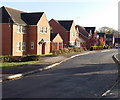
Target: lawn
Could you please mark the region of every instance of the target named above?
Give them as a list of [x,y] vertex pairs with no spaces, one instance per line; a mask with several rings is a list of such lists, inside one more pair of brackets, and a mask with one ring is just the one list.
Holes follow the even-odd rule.
[[10,62],[0,63],[0,67],[13,67],[23,65],[29,64],[33,64],[37,62],[40,62],[38,61],[28,61],[26,62]]
[[[39,61],[26,61],[24,62],[8,62],[0,63],[0,68],[11,67],[20,66],[20,65],[33,64],[37,62],[41,62]],[[39,55],[39,57],[49,56],[53,56],[53,54],[51,53],[44,55]]]

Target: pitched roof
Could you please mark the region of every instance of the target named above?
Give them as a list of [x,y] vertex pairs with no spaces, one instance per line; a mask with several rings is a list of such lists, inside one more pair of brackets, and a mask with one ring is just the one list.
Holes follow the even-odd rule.
[[[22,24],[26,25],[26,24],[21,18],[21,13],[25,13],[23,11],[17,10],[3,6],[2,9],[6,10],[9,16],[10,18],[11,16],[11,20],[15,23]],[[4,15],[3,18],[4,20]],[[5,18],[6,18],[6,17],[5,16]]]
[[93,35],[96,27],[84,27],[87,32],[90,33],[90,29],[92,32]]
[[59,34],[57,33],[51,33],[50,37],[50,41],[51,41]]
[[27,25],[36,25],[40,19],[44,12],[37,12],[35,13],[21,13],[21,17]]
[[1,10],[2,8],[2,16],[3,14],[2,18],[2,20],[3,18],[2,23],[6,22],[9,23],[9,19],[11,18],[12,22],[23,25],[36,25],[40,19],[44,12],[29,13],[14,9],[3,6],[3,7],[0,8]]
[[89,33],[86,31],[84,27],[77,25],[76,26],[77,30],[78,28],[79,33],[86,37],[88,37]]
[[58,20],[59,24],[63,26],[67,31],[70,31],[73,21],[74,20]]

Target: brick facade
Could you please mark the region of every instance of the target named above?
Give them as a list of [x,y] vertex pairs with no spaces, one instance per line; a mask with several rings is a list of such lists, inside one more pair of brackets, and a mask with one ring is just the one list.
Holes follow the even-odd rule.
[[[58,50],[62,48],[63,48],[63,41],[60,35],[58,33],[52,41],[51,40],[50,47],[50,51],[52,52],[54,50]],[[52,34],[52,33],[51,32],[51,34]]]
[[[1,33],[2,38],[1,45],[2,43],[1,51],[1,55],[5,55],[20,56],[28,54],[35,54],[39,55],[42,54],[46,54],[50,53],[50,27],[45,14],[44,12],[32,13],[26,13],[21,11],[6,7],[2,6],[0,9],[2,12],[2,21],[0,25],[3,27],[0,30],[2,34]],[[39,43],[43,38],[44,42],[45,43],[41,44]],[[32,18],[32,20],[27,20],[30,18]],[[42,32],[40,32],[40,29],[42,29]]]
[[[51,26],[52,32],[59,33],[63,40],[63,47],[68,47],[70,45],[75,45],[76,35],[77,37],[77,30],[76,32],[74,21],[72,24],[70,28],[70,30],[65,29],[65,27],[61,25],[60,24],[59,22],[53,19],[52,18],[49,22],[50,26]],[[72,34],[74,31],[74,37]]]

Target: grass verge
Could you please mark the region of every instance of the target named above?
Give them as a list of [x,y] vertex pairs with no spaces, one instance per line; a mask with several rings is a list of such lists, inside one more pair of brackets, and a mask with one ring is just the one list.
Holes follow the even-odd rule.
[[40,61],[28,61],[26,62],[8,62],[0,63],[0,67],[2,68],[9,67],[22,66],[20,65],[33,64],[38,62]]

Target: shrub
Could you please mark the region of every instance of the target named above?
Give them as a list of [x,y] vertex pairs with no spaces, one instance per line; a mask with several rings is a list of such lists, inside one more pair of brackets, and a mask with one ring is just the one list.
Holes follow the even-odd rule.
[[40,57],[37,55],[28,55],[24,56],[4,56],[0,58],[1,62],[19,62],[32,61],[36,61],[40,60]]
[[21,61],[24,61],[22,62],[27,61],[36,61],[40,60],[40,57],[37,55],[29,55],[22,57]]
[[65,53],[69,53],[69,49],[67,48],[63,48],[63,52]]
[[82,47],[82,50],[87,51],[87,48],[86,47]]
[[84,49],[80,47],[74,47],[72,48],[62,48],[59,50],[53,50],[52,52],[54,56],[58,56],[59,55],[71,53],[76,52],[80,52],[84,50],[85,49],[86,51],[85,47]]
[[1,62],[9,62],[10,60],[10,56],[1,56],[0,59]]
[[70,53],[74,52],[74,49],[72,48],[68,48],[69,52]]
[[61,50],[54,50],[52,51],[53,55],[53,56],[57,56],[62,54]]
[[102,50],[103,48],[103,46],[91,46],[90,50],[92,51],[93,50]]
[[75,52],[81,52],[82,51],[80,47],[74,47],[73,50]]

